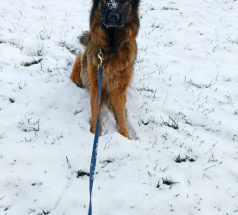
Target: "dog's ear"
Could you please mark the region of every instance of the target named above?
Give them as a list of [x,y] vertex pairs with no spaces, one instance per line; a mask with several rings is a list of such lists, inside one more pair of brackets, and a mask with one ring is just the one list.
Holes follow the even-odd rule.
[[99,3],[101,0],[94,0],[92,1],[93,3],[92,8],[95,9],[97,8]]
[[96,6],[97,6],[100,1],[101,0],[93,0],[93,5]]
[[132,0],[132,5],[134,8],[138,8],[140,3],[140,0]]
[[93,0],[93,4],[99,4],[97,3],[101,0]]

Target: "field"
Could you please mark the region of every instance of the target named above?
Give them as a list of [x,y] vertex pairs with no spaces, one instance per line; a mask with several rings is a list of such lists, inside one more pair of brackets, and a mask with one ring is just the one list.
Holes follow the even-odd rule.
[[[93,196],[93,215],[160,215],[238,215],[238,29],[237,23],[238,13],[238,2],[234,0],[163,0],[147,1],[143,0],[140,7],[140,16],[141,26],[138,38],[138,55],[134,71],[133,80],[129,89],[126,108],[129,131],[132,141],[118,134],[113,115],[105,108],[103,112],[103,130],[99,142],[98,157]],[[2,0],[0,11],[0,215],[86,215],[88,210],[89,194],[89,169],[94,135],[90,131],[90,106],[89,93],[73,84],[69,78],[77,53],[83,49],[77,38],[84,30],[88,30],[91,1],[87,0],[30,0]]]

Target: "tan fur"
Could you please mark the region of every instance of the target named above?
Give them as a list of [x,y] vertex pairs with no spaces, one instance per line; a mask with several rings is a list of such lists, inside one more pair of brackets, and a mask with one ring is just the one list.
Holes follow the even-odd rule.
[[[114,35],[116,38],[117,48],[115,52],[105,52],[104,55],[103,67],[104,65],[103,76],[101,103],[106,105],[113,111],[117,124],[119,133],[128,138],[130,138],[127,130],[125,113],[126,97],[126,92],[132,78],[133,72],[133,66],[136,58],[137,50],[136,37],[138,33],[139,24],[129,21],[133,19],[133,14],[129,14],[129,20],[122,33],[118,32],[118,35]],[[78,55],[75,62],[70,78],[74,82],[80,87],[88,88],[90,93],[91,111],[91,127],[90,131],[94,133],[96,128],[97,106],[98,73],[97,73],[99,61],[98,54],[101,47],[107,47],[108,41],[106,30],[102,25],[100,19],[100,11],[95,9],[94,14],[91,15],[90,32],[85,32],[80,40],[85,47],[85,52]],[[100,127],[100,133],[101,131],[101,125]]]
[[82,55],[83,54],[79,53],[74,64],[73,70],[70,76],[70,79],[79,87],[83,87],[82,82],[80,77],[81,65],[81,61]]

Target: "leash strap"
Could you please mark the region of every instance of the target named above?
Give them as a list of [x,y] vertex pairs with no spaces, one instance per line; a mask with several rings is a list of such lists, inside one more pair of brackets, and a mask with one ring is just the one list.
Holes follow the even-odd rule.
[[91,159],[90,171],[90,175],[89,180],[90,180],[89,187],[90,197],[89,206],[88,215],[92,215],[92,194],[94,179],[94,177],[96,166],[97,152],[99,135],[100,109],[101,91],[103,75],[103,70],[102,63],[103,57],[102,52],[100,49],[99,57],[101,61],[98,68],[98,107],[97,118],[95,134],[93,146],[93,149]]

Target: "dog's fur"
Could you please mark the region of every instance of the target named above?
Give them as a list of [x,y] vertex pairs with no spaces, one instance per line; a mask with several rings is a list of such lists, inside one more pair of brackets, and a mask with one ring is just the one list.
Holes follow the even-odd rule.
[[[88,88],[90,92],[91,110],[91,132],[95,133],[97,112],[97,99],[98,77],[98,73],[97,71],[99,62],[98,55],[100,48],[105,49],[103,64],[104,69],[103,74],[102,92],[101,99],[101,104],[106,104],[114,114],[117,124],[119,133],[128,138],[130,138],[127,130],[125,112],[126,96],[126,92],[131,80],[133,73],[133,67],[137,53],[137,48],[136,39],[139,28],[139,19],[138,14],[139,0],[116,0],[112,1],[108,0],[93,0],[93,4],[90,17],[90,32],[84,32],[79,41],[85,46],[85,52],[78,55],[75,62],[70,78],[74,82],[80,87]],[[103,18],[108,2],[118,2],[123,8],[125,23],[121,26],[117,28],[113,27],[109,27],[103,23]]]

